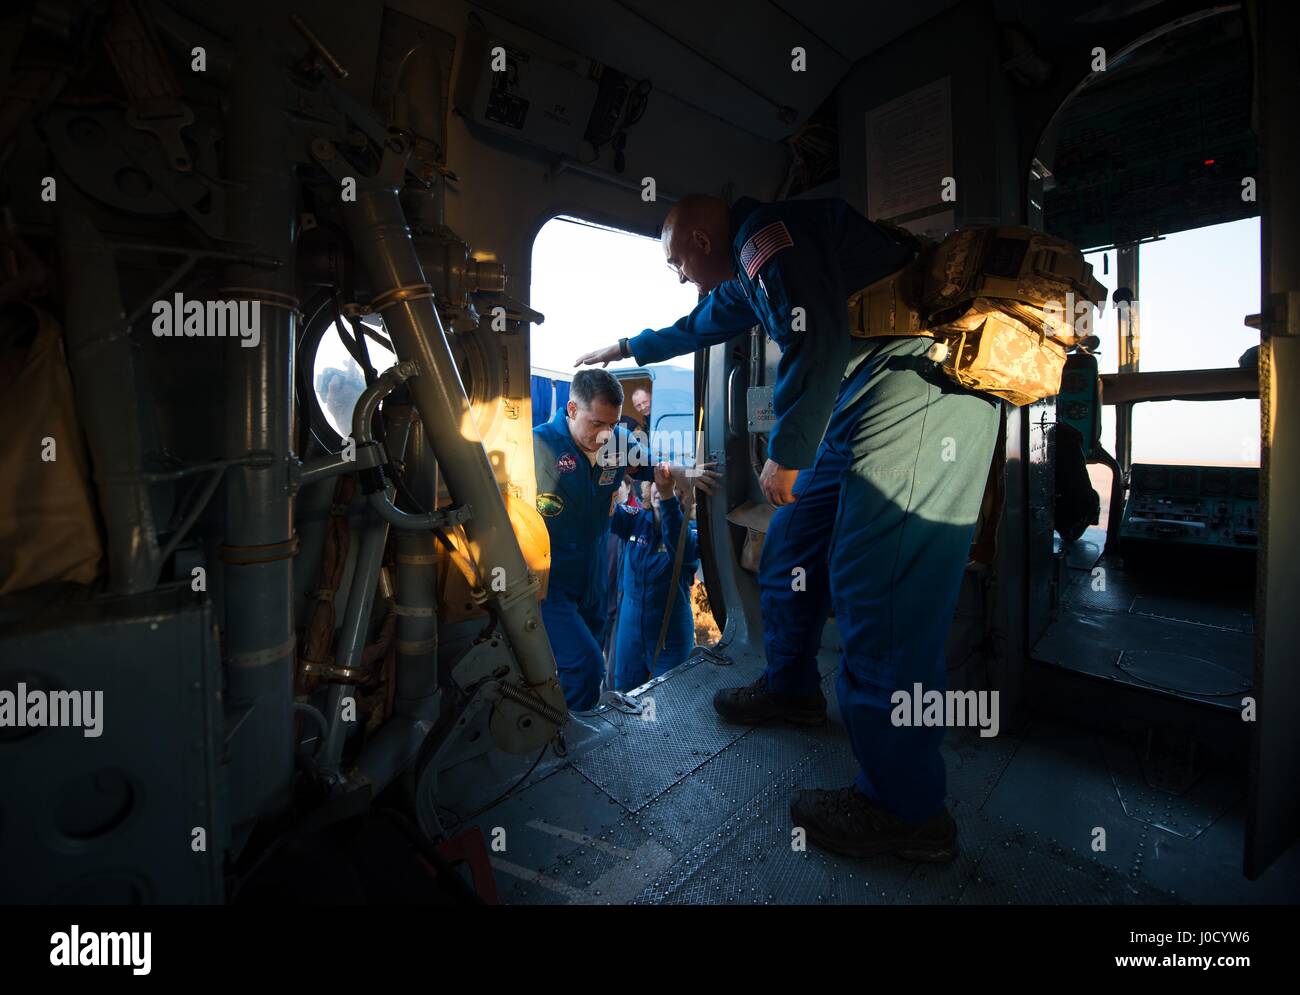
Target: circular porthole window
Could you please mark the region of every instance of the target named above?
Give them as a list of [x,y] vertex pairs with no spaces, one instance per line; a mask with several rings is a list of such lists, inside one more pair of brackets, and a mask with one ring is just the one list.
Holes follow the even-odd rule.
[[[364,375],[360,365],[343,344],[337,327],[332,322],[325,330],[315,352],[312,373],[312,386],[321,411],[328,424],[341,438],[350,437],[353,408],[366,386]],[[376,338],[385,337],[380,319],[368,317],[361,323],[378,334],[374,337],[367,335],[366,345],[371,365],[377,373],[381,373],[396,363],[396,358],[392,351]]]

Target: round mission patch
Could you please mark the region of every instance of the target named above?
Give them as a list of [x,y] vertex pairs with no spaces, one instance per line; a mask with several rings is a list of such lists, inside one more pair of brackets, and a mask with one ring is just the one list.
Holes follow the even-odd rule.
[[537,495],[536,506],[540,514],[545,517],[556,517],[565,509],[565,501],[560,495],[552,493],[542,493]]

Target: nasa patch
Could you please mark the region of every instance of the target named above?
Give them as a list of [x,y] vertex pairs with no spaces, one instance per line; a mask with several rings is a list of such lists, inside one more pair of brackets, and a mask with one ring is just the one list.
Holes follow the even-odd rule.
[[565,453],[556,460],[556,469],[558,473],[563,474],[571,472],[576,469],[576,456],[572,453]]
[[607,486],[613,482],[620,471],[619,467],[603,470],[598,480],[598,486]]

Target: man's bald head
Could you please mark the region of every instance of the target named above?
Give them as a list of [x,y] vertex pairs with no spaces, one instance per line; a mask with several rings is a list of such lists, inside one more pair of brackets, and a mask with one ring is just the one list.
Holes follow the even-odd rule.
[[701,292],[707,292],[734,276],[731,249],[730,211],[725,201],[708,195],[692,194],[684,197],[673,206],[663,224],[661,242],[668,265],[677,272],[680,281],[694,283]]

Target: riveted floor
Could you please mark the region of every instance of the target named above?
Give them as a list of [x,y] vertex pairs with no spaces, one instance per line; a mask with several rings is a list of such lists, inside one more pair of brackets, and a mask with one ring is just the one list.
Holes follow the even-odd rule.
[[788,804],[798,787],[839,787],[852,781],[856,767],[834,698],[835,655],[827,651],[820,661],[832,718],[816,729],[779,724],[750,729],[723,724],[710,706],[715,689],[751,681],[763,668],[756,656],[731,653],[727,666],[702,655],[640,690],[641,716],[608,709],[576,720],[563,757],[514,758],[518,770],[496,770],[496,780],[478,778],[478,791],[490,800],[504,783],[515,790],[467,819],[489,838],[501,901],[508,903],[779,903],[1138,904],[1296,901],[1300,894],[1300,851],[1294,849],[1256,883],[1241,878],[1241,779],[1208,764],[1196,783],[1178,792],[1151,787],[1140,745],[1067,727],[1059,719],[1033,718],[1020,730],[982,739],[974,730],[950,731],[944,746],[950,807],[961,831],[962,853],[945,866],[916,865],[894,858],[855,860],[793,847]]
[[1033,649],[1032,657],[1041,663],[1147,692],[1228,711],[1236,710],[1252,688],[1254,661],[1253,587],[1240,583],[1226,584],[1211,571],[1192,570],[1187,573],[1127,568],[1122,555],[1102,554],[1099,542],[1086,540],[1067,547],[1059,611]]

